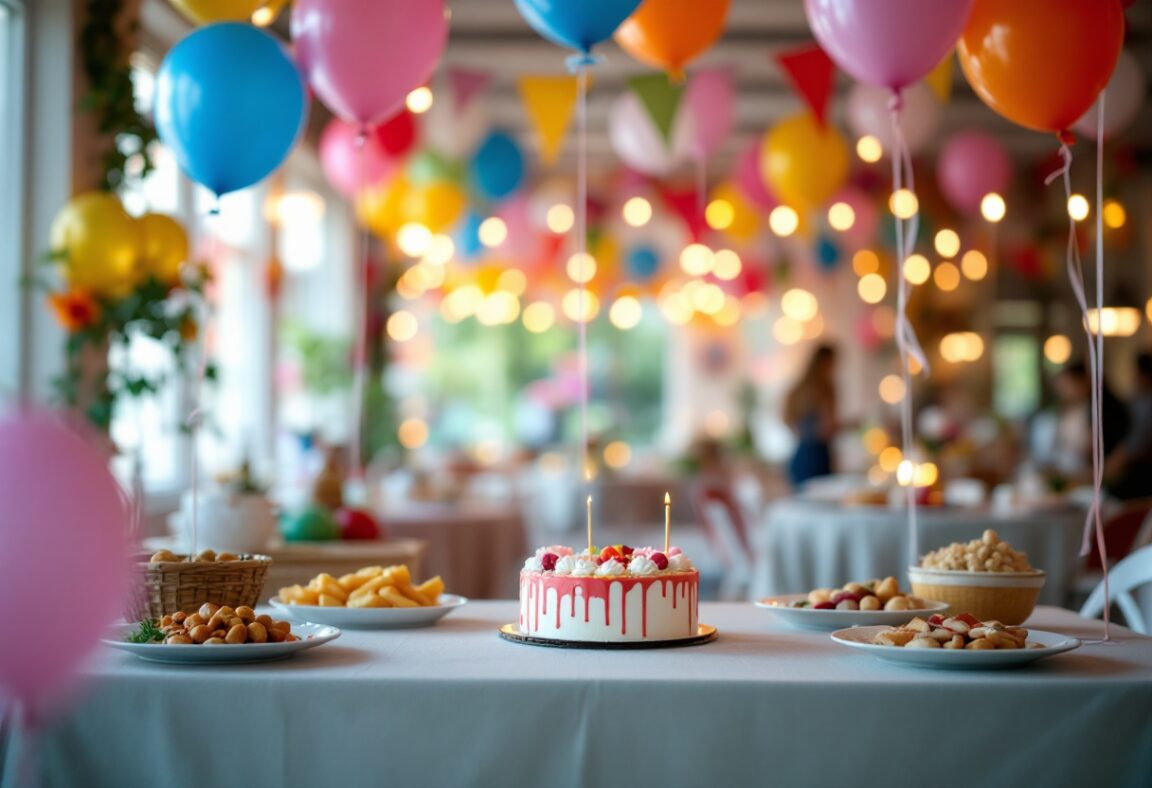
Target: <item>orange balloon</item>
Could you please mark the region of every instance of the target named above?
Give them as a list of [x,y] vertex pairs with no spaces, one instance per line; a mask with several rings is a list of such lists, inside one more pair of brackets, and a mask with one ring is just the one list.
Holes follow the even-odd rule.
[[958,46],[958,56],[967,79],[981,99],[998,113],[1019,125],[1038,130],[1063,131],[1088,111],[1107,82],[1118,60],[1124,36],[1124,17],[1120,0],[976,0]]
[[634,58],[644,63],[665,69],[674,78],[682,78],[684,66],[695,57],[707,49],[721,36],[731,0],[644,0],[635,13],[619,27],[615,35],[617,43]]

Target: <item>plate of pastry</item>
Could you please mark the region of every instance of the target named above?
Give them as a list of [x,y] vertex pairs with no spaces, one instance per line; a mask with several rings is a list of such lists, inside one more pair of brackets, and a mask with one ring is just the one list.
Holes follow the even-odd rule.
[[910,615],[928,615],[946,610],[948,606],[945,602],[921,599],[901,590],[895,576],[863,582],[851,582],[838,589],[827,588],[815,589],[805,594],[793,594],[770,597],[757,601],[756,606],[770,611],[779,618],[792,626],[804,629],[831,630],[852,626],[879,625],[895,625],[907,621]]

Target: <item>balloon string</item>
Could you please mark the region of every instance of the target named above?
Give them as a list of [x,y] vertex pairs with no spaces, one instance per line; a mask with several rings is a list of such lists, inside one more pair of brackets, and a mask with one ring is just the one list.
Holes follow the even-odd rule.
[[[352,432],[349,442],[349,470],[353,478],[362,479],[364,474],[362,451],[363,428],[367,371],[367,321],[369,284],[367,259],[369,238],[367,226],[361,223],[357,246],[357,258],[354,266],[355,280],[359,287],[354,287],[355,308],[354,329],[356,333],[354,341],[352,411]],[[355,200],[361,199],[367,186],[366,157],[367,129],[362,127],[355,140],[358,158],[358,183],[353,207],[355,211]]]
[[[1098,98],[1097,123],[1096,178],[1096,305],[1099,324],[1096,334],[1097,375],[1095,381],[1098,432],[1095,437],[1096,462],[1094,477],[1094,493],[1096,497],[1095,529],[1098,549],[1101,557],[1102,577],[1105,599],[1110,600],[1109,573],[1103,529],[1101,492],[1104,468],[1104,423],[1103,400],[1104,376],[1104,348],[1102,327],[1104,275],[1103,225],[1102,221],[1103,189],[1104,122],[1106,111],[1106,90],[1102,90]],[[1110,640],[1110,602],[1106,602],[1104,616],[1104,641]]]
[[[587,251],[587,203],[588,199],[587,144],[587,112],[588,62],[580,61],[577,69],[578,91],[577,188],[577,245],[582,267],[586,265]],[[578,373],[580,389],[580,472],[585,494],[591,480],[591,470],[589,466],[589,429],[588,420],[589,398],[589,368],[587,338],[587,281],[586,270],[581,271],[578,294]]]
[[702,217],[706,215],[707,205],[707,197],[706,193],[707,185],[707,163],[705,158],[701,156],[696,161],[696,178],[697,208],[698,216]]
[[[1093,488],[1092,499],[1086,515],[1080,555],[1086,555],[1090,550],[1092,532],[1096,530],[1104,576],[1105,594],[1107,598],[1107,567],[1103,544],[1101,513],[1102,483],[1102,345],[1097,342],[1102,335],[1101,312],[1096,313],[1097,324],[1095,336],[1091,325],[1082,263],[1076,231],[1076,220],[1069,214],[1069,230],[1066,248],[1066,268],[1069,281],[1080,310],[1086,335],[1091,398],[1090,403],[1092,441],[1092,468]],[[1067,142],[1062,140],[1059,151],[1062,164],[1044,180],[1047,186],[1059,178],[1063,181],[1066,204],[1072,193],[1071,176],[1072,152]],[[1104,608],[1105,640],[1109,640],[1110,602],[1106,601]],[[1099,286],[1096,293],[1098,305],[1103,296]]]

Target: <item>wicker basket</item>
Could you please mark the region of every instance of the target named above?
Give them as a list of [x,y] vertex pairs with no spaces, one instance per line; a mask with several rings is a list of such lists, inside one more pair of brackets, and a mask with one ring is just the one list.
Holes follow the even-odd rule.
[[913,595],[947,603],[951,614],[968,613],[983,621],[996,620],[1008,625],[1021,625],[1033,612],[1045,580],[1045,572],[1016,573],[972,572],[928,569],[910,566],[909,571]]
[[237,561],[203,561],[149,562],[146,558],[136,562],[134,569],[134,586],[132,600],[126,617],[130,622],[148,618],[157,619],[177,611],[193,613],[205,602],[234,607],[243,605],[255,607],[260,600],[268,567],[272,559],[264,555],[241,555]]

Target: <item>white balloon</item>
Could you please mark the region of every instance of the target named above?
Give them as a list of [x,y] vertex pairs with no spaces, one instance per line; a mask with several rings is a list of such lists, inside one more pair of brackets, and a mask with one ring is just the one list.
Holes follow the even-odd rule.
[[[1105,138],[1112,138],[1128,127],[1135,119],[1144,101],[1146,90],[1146,79],[1136,59],[1126,50],[1122,50],[1113,73],[1105,89],[1105,101],[1104,134]],[[1073,130],[1082,135],[1091,139],[1097,139],[1098,121],[1098,101],[1088,112],[1073,124]]]
[[[890,151],[895,147],[890,105],[892,93],[889,89],[858,82],[851,90],[847,99],[847,123],[856,137],[869,135],[878,139],[885,150]],[[915,153],[924,147],[935,135],[940,123],[941,105],[929,87],[922,83],[917,83],[902,91],[903,103],[900,118],[905,140],[911,152]]]
[[663,139],[638,96],[629,90],[618,96],[611,108],[608,121],[608,131],[611,144],[618,157],[629,167],[644,174],[657,177],[667,175],[686,159],[685,151],[672,147]]

